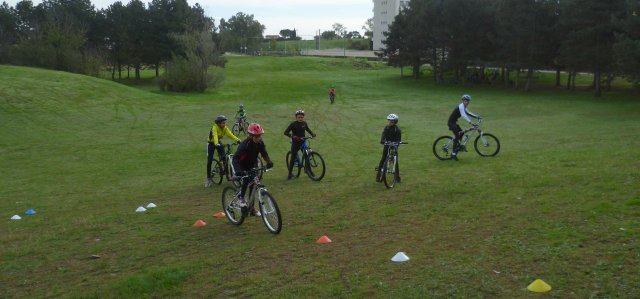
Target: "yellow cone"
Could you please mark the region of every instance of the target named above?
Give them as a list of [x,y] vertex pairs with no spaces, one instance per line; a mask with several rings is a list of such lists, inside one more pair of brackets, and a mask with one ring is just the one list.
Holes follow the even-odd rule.
[[541,279],[537,279],[531,283],[527,288],[529,291],[536,292],[547,292],[551,290],[553,288]]

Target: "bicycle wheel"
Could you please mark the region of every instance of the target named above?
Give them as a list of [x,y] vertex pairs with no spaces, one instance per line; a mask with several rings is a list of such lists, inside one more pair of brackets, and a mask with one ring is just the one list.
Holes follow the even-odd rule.
[[237,193],[236,188],[231,187],[227,187],[223,190],[222,197],[222,207],[225,214],[227,218],[232,224],[237,225],[241,225],[245,219],[246,213],[244,213],[243,208],[239,206],[239,200],[236,195]]
[[306,170],[306,172],[310,179],[316,181],[320,181],[324,177],[325,173],[325,164],[324,160],[320,154],[316,152],[309,152]]
[[232,128],[232,133],[236,136],[238,136],[242,129],[238,123],[235,123]]
[[[299,159],[293,166],[292,173],[295,177],[299,177],[301,172],[302,166],[300,163]],[[286,156],[287,170],[290,164],[291,155],[291,151],[289,151]]]
[[475,140],[474,145],[476,152],[481,156],[485,157],[489,157],[496,156],[500,149],[500,143],[497,137],[491,134],[487,133],[482,133],[484,134],[478,136]]
[[450,136],[442,136],[438,138],[437,138],[433,145],[433,152],[436,157],[441,160],[447,160],[452,159],[451,153],[453,149],[453,138]]
[[393,188],[393,187],[397,180],[396,165],[397,167],[397,156],[393,155],[392,155],[388,157],[387,158],[385,162],[383,176],[383,181],[386,187],[389,189]]
[[262,200],[260,204],[260,209],[264,223],[268,230],[273,234],[277,234],[281,231],[282,225],[281,213],[279,209],[275,200],[269,192],[265,190],[261,190],[260,192]]
[[210,175],[212,182],[218,184],[218,186],[222,182],[224,174],[224,170],[220,162],[216,159],[214,159],[212,163],[211,171]]

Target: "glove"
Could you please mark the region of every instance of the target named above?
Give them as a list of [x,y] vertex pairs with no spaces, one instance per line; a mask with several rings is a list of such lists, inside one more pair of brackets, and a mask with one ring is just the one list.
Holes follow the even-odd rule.
[[312,136],[315,138],[316,136],[315,132]]
[[219,143],[214,145],[218,148],[222,148],[223,146],[223,145]]
[[274,165],[272,161],[268,161],[266,165],[267,170],[268,169],[273,168]]

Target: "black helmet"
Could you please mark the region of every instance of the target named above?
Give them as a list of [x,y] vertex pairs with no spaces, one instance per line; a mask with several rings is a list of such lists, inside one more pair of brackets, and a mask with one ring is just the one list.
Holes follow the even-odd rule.
[[226,116],[222,115],[218,115],[220,116],[217,116],[214,122],[217,124],[221,123],[222,122],[227,120]]

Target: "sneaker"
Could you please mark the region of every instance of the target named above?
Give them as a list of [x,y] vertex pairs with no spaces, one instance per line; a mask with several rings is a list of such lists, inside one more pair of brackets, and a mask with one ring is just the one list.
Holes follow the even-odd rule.
[[212,185],[212,181],[211,178],[207,178],[204,183],[204,187],[207,188],[208,188]]
[[397,182],[400,183],[401,181],[401,180],[400,176],[397,176]]
[[379,172],[377,172],[376,177],[376,182],[381,182],[381,173]]
[[452,155],[452,159],[456,161],[459,161],[457,157],[457,155]]
[[294,178],[295,177],[291,174],[289,174],[287,178],[287,180],[290,180]]
[[245,199],[243,198],[239,198],[238,206],[239,205],[241,207],[247,207],[247,204]]
[[254,207],[253,206],[251,213],[253,216],[260,217],[262,216],[260,212],[261,211],[259,211]]

